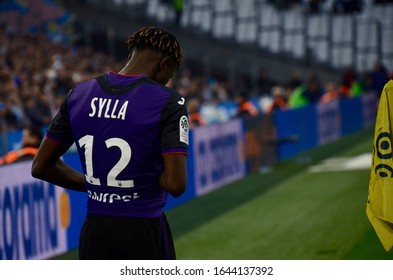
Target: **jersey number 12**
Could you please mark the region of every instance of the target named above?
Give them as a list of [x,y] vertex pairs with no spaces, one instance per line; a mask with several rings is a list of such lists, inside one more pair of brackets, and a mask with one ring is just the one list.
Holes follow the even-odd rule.
[[[105,143],[107,148],[116,147],[120,149],[121,155],[118,161],[112,168],[109,172],[107,176],[107,186],[111,187],[128,188],[134,187],[134,183],[133,180],[117,180],[117,176],[124,170],[130,161],[132,153],[131,148],[128,143],[124,140],[120,138],[111,138],[105,141]],[[87,182],[94,185],[100,186],[101,184],[100,179],[93,176],[93,145],[94,135],[85,135],[84,137],[80,138],[78,142],[80,147],[84,147],[84,149],[86,172],[85,177]]]

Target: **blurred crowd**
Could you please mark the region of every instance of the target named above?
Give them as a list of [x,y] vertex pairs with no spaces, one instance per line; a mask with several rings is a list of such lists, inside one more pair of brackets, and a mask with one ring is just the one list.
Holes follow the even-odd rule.
[[[0,26],[0,131],[5,132],[22,129],[28,126],[43,127],[48,125],[57,111],[65,95],[77,83],[109,71],[119,71],[124,64],[126,57],[120,60],[112,56],[80,45],[76,46],[48,39],[48,34],[37,31],[31,32],[16,32],[7,25],[5,20]],[[369,91],[379,94],[383,86],[392,76],[382,64],[376,62],[373,70],[367,73],[358,74],[351,68],[346,69],[339,82],[321,81],[317,73],[308,78],[295,70],[288,74],[288,80],[280,83],[268,76],[268,69],[259,69],[257,82],[247,75],[239,74],[228,77],[226,69],[219,69],[207,75],[202,66],[195,62],[185,60],[179,74],[169,85],[186,97],[190,117],[191,127],[225,121],[231,118],[253,116],[278,110],[285,110],[297,108],[311,104],[355,97]],[[307,1],[310,5],[316,1]],[[288,3],[297,1],[283,1]],[[354,1],[340,1],[349,3]]]
[[[49,41],[44,35],[39,33],[26,35],[15,34],[4,25],[0,27],[0,113],[1,120],[0,126],[3,131],[17,130],[30,125],[41,127],[47,126],[58,109],[63,98],[76,83],[112,70],[119,71],[125,62],[103,53],[92,50],[86,47],[69,47]],[[208,76],[192,63],[184,63],[179,75],[169,86],[173,87],[187,98],[192,126],[196,126],[223,121],[236,117],[254,116],[261,113],[269,113],[275,110],[286,110],[300,107],[319,102],[329,102],[342,98],[352,98],[368,91],[380,93],[384,85],[391,76],[383,65],[376,63],[373,71],[359,76],[351,67],[345,71],[340,82],[324,81],[320,80],[317,73],[306,79],[297,71],[288,74],[288,81],[281,83],[268,78],[265,68],[259,70],[257,84],[253,83],[250,78],[244,75],[238,75],[234,78],[230,79],[219,73]]]
[[393,77],[393,73],[388,73],[387,69],[377,61],[372,71],[360,74],[350,67],[344,70],[339,81],[322,81],[316,73],[306,78],[296,69],[289,73],[287,81],[279,82],[267,77],[266,69],[259,69],[258,78],[256,85],[247,76],[240,76],[234,79],[223,78],[222,76],[211,76],[207,77],[200,71],[193,72],[192,68],[185,68],[181,73],[176,88],[191,104],[189,112],[199,112],[198,119],[202,118],[204,124],[224,121],[236,117],[254,116],[258,114],[270,113],[276,110],[286,110],[298,108],[312,104],[333,102],[340,99],[357,97],[367,92],[371,92],[377,95],[380,94],[386,82]]
[[114,58],[99,52],[94,52],[88,48],[72,48],[49,41],[44,34],[39,33],[22,35],[14,33],[4,24],[0,27],[0,85],[0,129],[8,131],[17,130],[29,125],[41,127],[48,125],[64,97],[75,83],[103,73],[109,69],[119,69],[118,63]]

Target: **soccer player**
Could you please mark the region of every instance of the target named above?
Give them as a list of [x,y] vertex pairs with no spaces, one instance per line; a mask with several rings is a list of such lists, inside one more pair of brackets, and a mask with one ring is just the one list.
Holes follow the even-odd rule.
[[[175,259],[175,252],[170,229],[163,212],[169,193],[177,198],[184,192],[187,179],[186,158],[188,151],[188,134],[189,130],[185,99],[178,93],[165,86],[179,68],[182,58],[182,51],[178,41],[173,35],[159,28],[145,27],[127,37],[127,43],[130,53],[128,62],[120,72],[110,72],[91,80],[76,85],[66,97],[59,111],[48,128],[47,132],[32,166],[32,175],[62,187],[79,191],[86,191],[88,196],[87,215],[80,234],[79,259]],[[76,143],[84,174],[79,173],[64,163],[60,158],[74,142]]]

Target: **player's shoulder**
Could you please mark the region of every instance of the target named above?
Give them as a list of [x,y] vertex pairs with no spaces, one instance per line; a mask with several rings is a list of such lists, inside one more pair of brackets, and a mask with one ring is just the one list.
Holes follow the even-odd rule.
[[171,88],[161,84],[153,80],[146,77],[145,79],[145,83],[148,84],[155,86],[161,90],[165,92],[166,92],[171,95],[174,94],[179,94],[178,92]]
[[75,82],[75,87],[84,87],[92,84],[93,83],[97,82],[97,78],[101,76],[97,76],[97,77],[90,78],[85,80],[79,81],[76,83]]
[[166,87],[165,88],[169,94],[168,103],[176,103],[176,104],[181,106],[185,105],[185,99],[180,93],[173,89]]
[[182,104],[178,103],[183,106],[185,100],[183,96],[178,92],[174,89],[160,84],[148,78],[146,78],[146,83],[152,85],[156,86],[158,91],[167,96],[169,102],[174,101],[179,101],[183,102]]
[[74,95],[78,93],[83,94],[85,93],[87,88],[91,87],[91,85],[95,83],[96,79],[94,78],[90,78],[90,79],[83,81],[77,82],[69,92],[68,95]]
[[184,107],[186,102],[185,98],[178,92],[176,90],[166,87],[165,88],[169,95],[167,101],[167,105],[170,106],[180,107]]

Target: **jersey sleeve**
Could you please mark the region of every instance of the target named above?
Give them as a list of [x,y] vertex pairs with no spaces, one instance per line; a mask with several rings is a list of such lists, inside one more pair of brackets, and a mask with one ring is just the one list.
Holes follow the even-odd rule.
[[70,124],[69,120],[68,109],[68,103],[72,90],[66,95],[66,96],[62,103],[58,112],[55,116],[48,128],[45,136],[51,139],[62,144],[71,145],[74,141]]
[[161,151],[162,155],[173,153],[188,154],[189,134],[189,129],[188,114],[186,106],[184,97],[177,93],[172,93],[171,97],[167,101],[161,114]]

